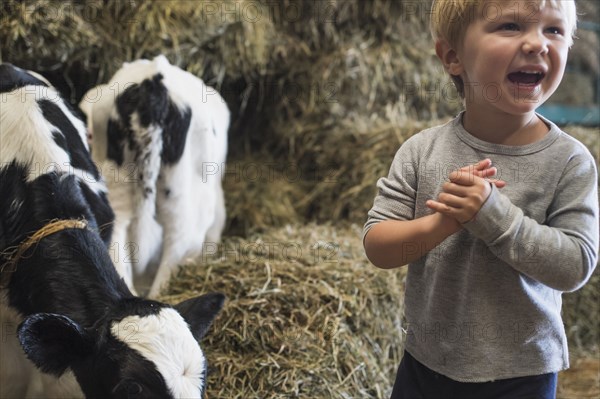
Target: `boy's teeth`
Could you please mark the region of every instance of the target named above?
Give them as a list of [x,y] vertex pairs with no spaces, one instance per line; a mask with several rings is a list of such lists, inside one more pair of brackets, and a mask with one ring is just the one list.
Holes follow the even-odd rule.
[[538,83],[541,79],[543,75],[542,73],[538,72],[518,71],[520,72],[513,72],[508,75],[509,80],[514,83],[527,84],[533,84]]

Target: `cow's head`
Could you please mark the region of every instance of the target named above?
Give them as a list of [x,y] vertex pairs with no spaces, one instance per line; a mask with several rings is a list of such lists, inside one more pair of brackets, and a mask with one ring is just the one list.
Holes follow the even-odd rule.
[[59,376],[69,368],[73,371],[83,391],[87,398],[180,398],[201,398],[205,389],[207,363],[198,342],[205,334],[214,318],[223,306],[224,298],[223,294],[213,293],[190,299],[172,307],[163,303],[135,298],[128,299],[120,305],[118,311],[107,310],[106,318],[91,327],[85,328],[63,315],[40,313],[27,317],[18,328],[18,337],[26,354],[42,371]]

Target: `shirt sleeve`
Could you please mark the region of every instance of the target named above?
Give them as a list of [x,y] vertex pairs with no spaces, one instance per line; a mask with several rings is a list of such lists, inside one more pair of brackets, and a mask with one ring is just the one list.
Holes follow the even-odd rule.
[[464,224],[465,228],[485,243],[496,256],[520,272],[537,281],[559,291],[573,291],[581,287],[590,277],[598,260],[599,225],[597,184],[598,180],[595,162],[590,154],[579,154],[570,160],[559,182],[550,206],[546,211],[546,220],[541,224],[527,216],[493,185],[491,194],[477,215],[475,219]]
[[415,146],[411,143],[415,140],[408,139],[400,148],[395,155],[387,177],[379,179],[377,183],[378,193],[375,198],[372,208],[368,213],[368,218],[363,230],[363,239],[371,228],[376,224],[385,220],[414,220],[418,165]]

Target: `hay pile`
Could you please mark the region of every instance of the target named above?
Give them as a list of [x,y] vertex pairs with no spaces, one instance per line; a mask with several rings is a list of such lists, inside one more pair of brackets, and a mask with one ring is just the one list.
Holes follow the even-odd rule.
[[24,1],[6,0],[1,3],[2,19],[0,34],[3,62],[10,62],[25,68],[38,71],[47,77],[76,104],[88,88],[100,83],[105,83],[124,62],[140,58],[164,54],[173,62],[208,80],[219,88],[227,70],[228,80],[253,75],[255,71],[263,69],[267,62],[267,45],[271,42],[268,19],[249,20],[250,14],[236,12],[237,8],[252,11],[257,2],[241,0],[195,1],[139,1],[105,0],[72,1],[30,0]]
[[[581,289],[573,293],[563,294],[563,318],[569,341],[570,348],[579,353],[583,353],[590,352],[598,354],[600,351],[600,268],[599,265],[586,285]],[[600,165],[600,128],[565,127],[565,130],[570,134],[586,145],[596,160],[596,164]]]
[[[274,218],[256,216],[257,227],[269,227],[306,219],[324,221],[334,218],[362,219],[365,207],[359,206],[370,201],[373,193],[363,187],[386,168],[380,163],[389,159],[395,145],[389,146],[380,158],[381,139],[410,136],[421,124],[414,120],[428,121],[452,114],[460,105],[434,54],[427,31],[428,1],[407,3],[387,0],[338,0],[324,1],[302,0],[260,1],[248,0],[196,1],[162,1],[152,2],[109,0],[71,1],[59,2],[31,0],[21,2],[7,0],[0,6],[7,23],[0,25],[1,59],[43,73],[76,104],[90,86],[105,82],[124,61],[163,53],[172,61],[220,89],[233,112],[233,124],[230,133],[230,160],[244,163],[264,156],[280,165],[278,173],[286,171],[290,164],[299,169],[302,177],[293,183],[298,189],[271,190],[254,209],[255,201],[244,201],[246,207],[229,207],[230,229],[246,229],[248,215],[258,214],[264,205],[276,207],[282,203],[291,204],[287,215],[278,212]],[[256,182],[243,179],[240,192],[251,191]]]
[[166,301],[174,303],[200,293],[218,291],[225,293],[228,298],[224,309],[203,344],[211,367],[207,398],[383,398],[389,395],[402,351],[401,323],[404,270],[382,271],[370,265],[363,254],[359,226],[339,227],[309,226],[296,228],[290,226],[242,239],[228,237],[220,247],[210,246],[202,265],[184,267],[171,285]]
[[[164,54],[174,63],[201,77],[221,91],[233,112],[233,124],[230,133],[230,161],[243,167],[260,159],[260,167],[279,175],[290,173],[290,167],[299,171],[299,178],[272,178],[273,187],[262,193],[253,193],[260,181],[240,178],[230,187],[241,201],[228,203],[230,232],[245,234],[249,227],[267,228],[307,220],[323,222],[344,219],[356,222],[361,220],[373,196],[372,181],[386,171],[390,156],[399,143],[432,121],[448,118],[459,110],[461,105],[451,84],[435,57],[427,27],[431,0],[408,2],[389,0],[283,0],[153,1],[96,0],[55,2],[47,0],[5,1],[0,6],[3,18],[0,27],[0,60],[42,72],[76,104],[89,87],[106,81],[124,61]],[[597,58],[590,49],[598,48],[598,37],[582,30],[571,54],[571,60],[594,76],[599,74]],[[596,21],[599,7],[596,1],[578,0],[582,20]],[[569,84],[560,89],[573,90],[576,86]],[[575,98],[571,92],[558,95]]]
[[597,356],[593,357],[589,356],[580,358],[571,362],[571,369],[559,374],[559,382],[557,390],[557,399],[597,399],[600,395],[600,360]]
[[[226,305],[203,344],[210,365],[207,398],[383,398],[389,396],[403,348],[402,311],[406,269],[383,271],[370,265],[364,254],[360,240],[361,226],[327,226],[310,224],[306,226],[287,226],[260,234],[251,234],[248,238],[228,237],[219,245],[209,245],[200,265],[183,267],[163,298],[166,302],[175,303],[201,293],[219,291],[228,295]],[[598,302],[600,274],[596,273],[591,281],[580,293],[565,295],[565,319],[574,369],[560,375],[558,399],[598,397],[598,348],[593,345],[598,342],[598,309],[593,304]]]

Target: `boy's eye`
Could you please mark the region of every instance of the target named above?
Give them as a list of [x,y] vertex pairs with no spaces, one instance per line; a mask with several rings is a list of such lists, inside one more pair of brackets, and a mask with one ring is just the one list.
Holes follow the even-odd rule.
[[517,31],[519,30],[519,26],[515,23],[505,23],[501,25],[500,24],[499,30],[513,31]]
[[561,35],[563,34],[563,30],[561,28],[557,27],[551,27],[546,29],[547,32],[552,34]]

